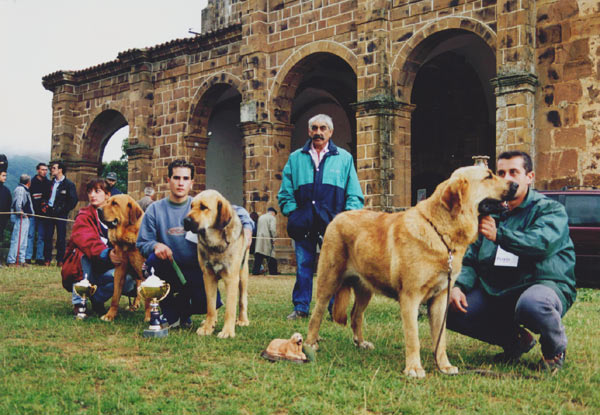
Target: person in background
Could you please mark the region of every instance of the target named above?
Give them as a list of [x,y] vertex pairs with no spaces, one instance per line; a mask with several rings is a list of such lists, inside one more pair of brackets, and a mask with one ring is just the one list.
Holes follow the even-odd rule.
[[108,190],[111,196],[117,195],[123,193],[116,187],[117,181],[117,174],[114,172],[109,172],[106,176],[106,181],[108,185]]
[[[104,303],[112,297],[114,289],[114,275],[115,267],[121,263],[122,259],[114,250],[108,239],[108,228],[99,219],[97,209],[101,207],[110,196],[105,180],[97,177],[86,184],[86,189],[89,205],[78,211],[67,248],[64,263],[61,270],[63,288],[72,293],[72,304],[75,315],[84,300],[73,290],[73,284],[85,278],[93,285],[97,286],[96,292],[91,296],[92,310],[102,316],[105,312]],[[122,293],[129,296],[136,297],[136,285],[132,276],[127,274]]]
[[[36,167],[37,173],[32,179],[29,191],[31,195],[33,203],[33,210],[36,215],[43,215],[47,213],[48,201],[50,197],[51,189],[51,181],[47,178],[48,166],[46,163],[39,163]],[[44,254],[44,245],[46,230],[48,226],[45,218],[31,216],[30,218],[26,256],[26,263],[31,264],[33,261],[34,247],[36,256],[36,264],[41,265],[45,265]],[[36,244],[36,232],[37,234],[37,247]]]
[[526,152],[517,151],[500,153],[497,163],[497,175],[519,185],[514,199],[508,202],[508,210],[497,217],[485,216],[480,219],[478,240],[469,247],[463,259],[462,269],[451,292],[447,326],[451,330],[503,348],[503,352],[496,356],[497,361],[508,363],[517,362],[522,355],[534,347],[537,342],[528,330],[539,333],[543,357],[540,367],[553,371],[561,369],[564,363],[567,344],[567,338],[562,318],[576,299],[574,267],[575,263],[574,247],[569,235],[568,219],[564,206],[530,188],[534,176],[532,160]]
[[27,265],[25,261],[29,223],[29,215],[33,213],[33,205],[29,191],[31,180],[30,176],[26,174],[21,174],[19,184],[15,189],[13,195],[13,201],[11,207],[11,220],[14,224],[11,238],[11,242],[8,254],[7,261],[8,266],[20,265],[23,266]]
[[[163,312],[162,321],[171,328],[179,327],[188,328],[192,326],[191,314],[206,314],[206,297],[202,273],[198,260],[196,235],[186,232],[183,225],[183,219],[189,214],[192,198],[189,194],[192,188],[194,175],[194,166],[183,159],[176,159],[168,165],[169,196],[149,205],[143,218],[136,245],[146,259],[145,268],[146,273],[154,269],[156,275],[170,284],[171,292],[160,304]],[[254,225],[247,211],[241,207],[232,205],[242,223],[244,235],[248,246],[250,245],[252,232]],[[175,270],[173,263],[180,269],[185,279],[185,285],[180,279]],[[222,305],[219,294],[217,294],[217,308]]]
[[288,217],[287,232],[294,241],[297,265],[296,283],[293,289],[292,298],[294,309],[286,318],[292,320],[308,317],[312,295],[313,277],[316,259],[316,247],[320,245],[327,226],[338,213],[346,210],[361,209],[365,203],[352,157],[350,153],[338,147],[330,140],[334,131],[333,121],[328,115],[320,114],[311,118],[308,122],[308,133],[309,139],[304,146],[291,154],[283,170],[281,186],[278,195],[278,200],[282,213]]
[[144,212],[145,212],[149,205],[154,202],[155,196],[155,191],[153,187],[149,186],[146,186],[144,190],[144,194],[145,196],[138,201],[138,203]]
[[76,188],[73,182],[65,177],[66,171],[66,167],[62,161],[52,161],[50,164],[50,171],[53,178],[50,198],[48,202],[48,209],[49,213],[48,226],[44,243],[44,251],[45,265],[50,265],[52,257],[52,240],[55,229],[57,234],[56,247],[56,256],[57,266],[61,267],[63,265],[66,243],[67,218],[70,212],[74,209],[78,202]]
[[[7,171],[0,171],[0,247],[4,240],[4,231],[7,223],[10,218],[10,213],[12,202],[12,196],[10,191],[5,185],[7,178]],[[0,267],[2,266],[0,262]]]
[[266,213],[262,215],[258,218],[256,243],[254,257],[254,263],[252,273],[254,275],[260,275],[264,259],[267,260],[269,272],[270,275],[278,275],[277,266],[277,261],[275,257],[275,252],[274,239],[276,236],[276,218],[277,212],[274,208],[269,207]]

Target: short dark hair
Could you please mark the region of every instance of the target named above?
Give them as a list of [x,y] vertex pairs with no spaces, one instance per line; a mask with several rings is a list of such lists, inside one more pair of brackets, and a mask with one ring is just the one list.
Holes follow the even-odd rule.
[[183,159],[177,159],[168,164],[168,177],[171,178],[173,174],[173,169],[176,168],[189,168],[191,172],[191,179],[195,178],[194,177],[194,168],[193,164],[190,163]]
[[276,216],[277,214],[277,210],[275,208],[271,207],[270,206],[267,210],[267,211],[271,211],[275,213]]
[[107,185],[106,181],[102,178],[94,178],[87,183],[86,188],[86,193],[88,193],[94,190],[98,189],[102,190],[107,194],[111,193],[110,192]]
[[48,167],[46,163],[40,162],[42,163],[38,163],[36,167],[36,171],[37,170],[41,167],[43,166]]
[[50,167],[57,165],[58,168],[61,169],[63,174],[66,174],[66,168],[63,162],[59,160],[54,160],[56,161],[52,161],[49,163]]
[[532,160],[529,154],[525,152],[521,151],[513,150],[515,151],[507,151],[503,152],[498,156],[498,160],[503,159],[511,159],[515,157],[521,157],[523,160],[523,166],[527,174],[533,170],[533,165]]

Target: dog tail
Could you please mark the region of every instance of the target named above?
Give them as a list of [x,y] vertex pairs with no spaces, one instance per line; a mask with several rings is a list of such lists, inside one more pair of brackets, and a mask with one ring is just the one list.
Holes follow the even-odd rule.
[[346,325],[347,321],[347,310],[350,299],[351,289],[351,285],[342,285],[338,291],[335,296],[332,313],[332,317],[333,321],[341,325]]

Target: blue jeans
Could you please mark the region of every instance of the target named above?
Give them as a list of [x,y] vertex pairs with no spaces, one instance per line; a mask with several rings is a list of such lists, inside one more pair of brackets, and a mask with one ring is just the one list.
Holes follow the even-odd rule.
[[[26,256],[26,260],[30,260],[33,259],[34,246],[36,249],[36,260],[44,260],[44,252],[43,254],[45,236],[46,232],[46,224],[44,223],[45,219],[33,217],[31,217],[29,225],[28,238]],[[35,246],[35,234],[37,231],[37,246]]]
[[[151,254],[146,261],[146,268],[149,272],[153,267],[156,276],[170,284],[171,289],[169,295],[159,303],[164,314],[170,322],[176,321],[180,316],[183,320],[193,314],[206,314],[206,297],[202,271],[197,263],[193,265],[186,266],[182,264],[178,264],[187,282],[183,285],[176,273],[171,262],[167,260],[162,260],[155,256],[155,254]],[[221,301],[220,294],[217,290],[217,308],[221,307],[223,303]]]
[[26,215],[21,218],[19,215],[11,214],[11,220],[14,224],[14,225],[11,237],[11,242],[7,259],[7,264],[15,264],[18,256],[20,265],[24,263],[26,258],[27,242],[29,223],[29,219]]
[[519,295],[500,297],[490,296],[478,286],[466,294],[468,306],[466,314],[452,310],[448,313],[447,328],[476,339],[508,349],[515,346],[517,327],[522,326],[540,335],[540,342],[543,354],[547,359],[567,350],[567,338],[561,317],[566,311],[556,293],[549,287],[538,284],[528,288]]
[[[86,256],[82,256],[81,261],[84,279],[86,275],[90,283],[97,286],[96,292],[91,296],[91,300],[95,303],[104,303],[113,296],[114,288],[114,274],[115,268],[111,268],[94,264]],[[135,279],[130,274],[127,274],[122,293],[128,296],[137,296]],[[72,289],[72,305],[82,304],[83,299]]]
[[[309,238],[299,241],[295,241],[295,250],[297,266],[296,281],[292,294],[292,299],[294,306],[294,310],[308,314],[312,297],[313,277],[315,272],[316,250],[318,244],[318,240],[314,238]],[[329,301],[328,309],[331,314],[334,298]]]

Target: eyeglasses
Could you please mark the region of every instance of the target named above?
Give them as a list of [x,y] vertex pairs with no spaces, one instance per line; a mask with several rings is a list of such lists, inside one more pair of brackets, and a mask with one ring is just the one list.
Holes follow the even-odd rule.
[[311,128],[312,131],[316,131],[319,130],[323,132],[324,132],[329,128],[325,125],[318,126],[316,125],[312,125]]

